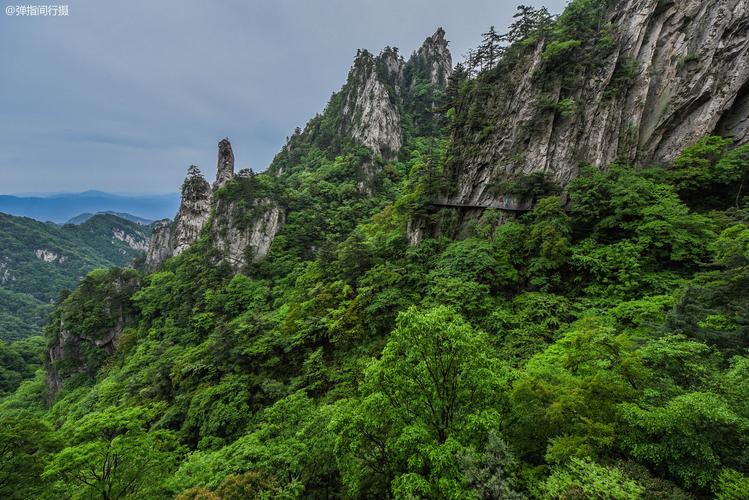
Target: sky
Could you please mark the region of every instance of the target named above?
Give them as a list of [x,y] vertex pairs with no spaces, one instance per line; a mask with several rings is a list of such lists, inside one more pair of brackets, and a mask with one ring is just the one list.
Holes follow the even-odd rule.
[[236,169],[264,170],[296,126],[302,126],[325,106],[331,94],[343,85],[357,48],[378,52],[386,45],[397,46],[406,57],[440,26],[444,27],[455,64],[492,24],[502,31],[512,20],[516,4],[545,5],[554,13],[560,12],[567,1],[495,0],[235,0],[58,0],[68,7],[68,17],[8,16],[7,9],[26,2],[0,0],[3,10],[0,14],[0,194],[97,190],[120,193],[163,193],[177,191],[189,165],[197,164],[211,181],[215,175],[218,140],[229,136],[236,156]]

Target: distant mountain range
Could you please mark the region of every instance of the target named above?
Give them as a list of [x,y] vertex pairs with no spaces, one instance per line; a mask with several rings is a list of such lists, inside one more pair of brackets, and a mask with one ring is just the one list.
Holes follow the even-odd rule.
[[155,221],[153,220],[135,216],[128,213],[111,211],[103,211],[95,214],[91,213],[86,213],[80,214],[66,221],[65,224],[70,224],[79,225],[84,223],[96,215],[111,215],[142,225],[150,225]]
[[0,195],[0,211],[12,215],[32,218],[44,222],[48,221],[60,224],[77,220],[79,216],[101,213],[112,213],[128,220],[140,223],[173,217],[177,211],[180,199],[178,193],[147,195],[131,195],[115,194],[98,191],[88,191],[80,193],[71,193],[28,195]]

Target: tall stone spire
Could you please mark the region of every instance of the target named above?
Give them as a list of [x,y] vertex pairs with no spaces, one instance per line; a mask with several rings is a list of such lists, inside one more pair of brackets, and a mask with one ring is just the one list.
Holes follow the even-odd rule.
[[228,138],[223,138],[218,145],[218,157],[217,174],[216,179],[213,185],[214,190],[218,189],[234,178],[234,156],[231,145]]
[[426,73],[432,85],[436,88],[444,88],[452,71],[452,61],[451,54],[448,48],[449,43],[445,38],[445,31],[440,26],[433,35],[426,38],[422,45],[409,62],[412,66],[416,65],[420,69]]

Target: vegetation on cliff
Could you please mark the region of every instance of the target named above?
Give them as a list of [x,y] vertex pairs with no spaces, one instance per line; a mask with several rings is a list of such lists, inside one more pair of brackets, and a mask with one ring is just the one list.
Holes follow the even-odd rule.
[[[455,72],[432,112],[432,127],[402,106],[403,130],[404,145],[396,159],[386,159],[341,134],[335,119],[344,102],[334,95],[328,110],[292,137],[268,173],[231,180],[215,194],[219,200],[237,202],[259,195],[273,197],[288,213],[264,260],[248,260],[239,272],[220,262],[207,230],[189,248],[149,274],[118,270],[96,272],[58,306],[48,332],[51,347],[74,335],[86,362],[56,365],[59,377],[48,406],[49,386],[42,371],[0,402],[0,416],[11,430],[0,435],[0,468],[0,493],[8,497],[233,499],[240,498],[745,498],[749,493],[749,315],[749,199],[743,187],[749,173],[749,147],[709,135],[682,151],[674,162],[646,165],[618,164],[584,168],[564,189],[541,178],[516,178],[515,187],[531,194],[536,204],[525,214],[432,205],[443,190],[459,143],[447,136],[445,121],[465,119],[450,99],[476,93],[483,77]],[[547,59],[585,65],[583,47],[601,43],[601,1],[576,0],[558,22],[532,11],[513,28],[522,34],[502,57],[509,57],[535,36],[549,36]],[[416,244],[408,235],[414,221],[428,217],[431,229]],[[365,164],[374,174],[367,190],[359,185]]]

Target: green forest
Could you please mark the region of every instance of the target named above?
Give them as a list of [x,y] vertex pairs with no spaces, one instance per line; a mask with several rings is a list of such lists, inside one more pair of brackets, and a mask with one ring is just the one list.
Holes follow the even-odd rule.
[[[538,82],[564,81],[557,101],[538,105],[562,118],[577,112],[575,103],[563,94],[605,54],[612,26],[600,23],[605,0],[574,0],[562,16],[553,19],[545,10],[521,9],[508,35],[489,32],[465,65],[459,65],[442,92],[428,87],[429,68],[411,67],[406,77],[412,83],[403,108],[404,145],[395,160],[386,160],[339,133],[346,88],[334,95],[326,109],[290,138],[267,172],[234,179],[216,193],[216,199],[243,204],[247,221],[254,217],[254,199],[272,198],[284,207],[287,217],[267,256],[236,271],[217,260],[208,230],[186,251],[151,273],[139,267],[99,269],[87,275],[73,292],[58,298],[45,330],[46,338],[0,346],[0,498],[229,500],[249,498],[650,499],[749,499],[749,147],[712,134],[695,141],[669,163],[646,165],[618,161],[600,168],[584,164],[569,185],[559,186],[543,175],[517,175],[496,190],[533,199],[533,209],[510,217],[490,208],[472,217],[431,202],[454,185],[454,168],[472,154],[471,146],[489,138],[495,117],[489,104],[507,83],[503,76],[542,44],[544,65]],[[54,367],[63,387],[51,396],[42,354],[58,341],[62,325],[89,339],[102,339],[119,323],[123,328],[114,353],[83,343]],[[409,241],[409,229],[418,220],[429,229],[419,243]],[[626,66],[616,78],[630,80]]]

